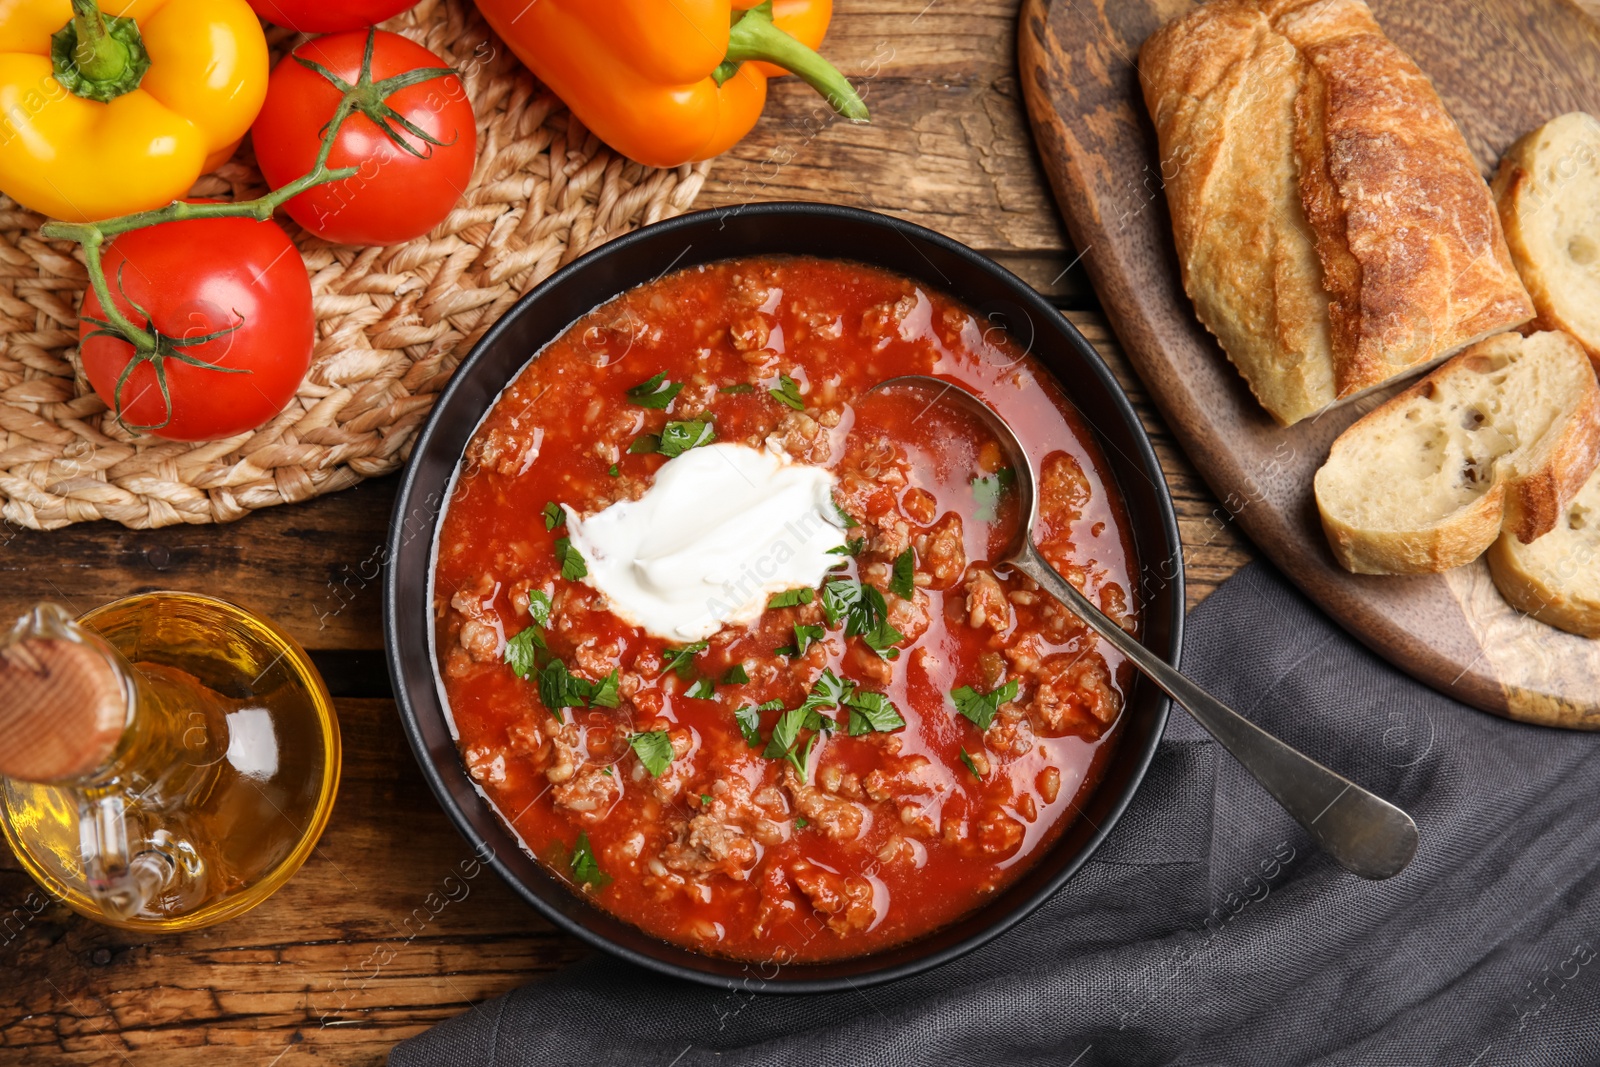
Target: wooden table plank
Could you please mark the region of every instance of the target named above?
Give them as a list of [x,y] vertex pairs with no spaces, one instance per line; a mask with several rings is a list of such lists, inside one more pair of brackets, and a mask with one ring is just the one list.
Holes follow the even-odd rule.
[[[555,931],[472,859],[423,784],[388,699],[339,699],[346,758],[340,796],[327,832],[306,868],[255,912],[210,930],[152,940],[102,927],[46,901],[8,853],[0,850],[0,973],[17,977],[0,988],[0,1061],[19,1065],[129,1063],[183,1066],[226,1062],[377,1064],[396,1041],[581,956],[582,946]],[[1029,139],[1015,81],[1013,0],[965,4],[842,0],[826,49],[849,75],[864,77],[875,124],[855,128],[821,115],[812,92],[791,78],[775,84],[762,125],[717,165],[699,204],[707,208],[778,197],[824,200],[881,210],[946,233],[990,254],[1058,303],[1108,360],[1150,431],[1179,509],[1191,607],[1251,556],[1229,518],[1176,449],[1106,328],[1058,222]],[[80,610],[132,592],[167,587],[222,595],[274,618],[316,656],[337,692],[383,692],[378,576],[397,479],[392,476],[319,501],[257,513],[235,524],[136,532],[101,523],[42,534],[0,526],[0,617],[50,598]]]

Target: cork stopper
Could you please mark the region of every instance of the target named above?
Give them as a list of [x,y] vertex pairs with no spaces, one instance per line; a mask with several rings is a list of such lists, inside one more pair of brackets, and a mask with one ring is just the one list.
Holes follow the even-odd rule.
[[51,781],[82,776],[105,764],[114,751],[128,721],[127,694],[117,668],[92,644],[56,637],[29,637],[0,648],[0,775],[28,781]]

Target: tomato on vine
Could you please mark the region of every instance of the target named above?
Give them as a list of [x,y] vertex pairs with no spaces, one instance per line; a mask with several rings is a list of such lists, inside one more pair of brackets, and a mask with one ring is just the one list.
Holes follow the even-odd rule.
[[260,17],[275,25],[305,33],[330,33],[363,28],[381,22],[413,7],[418,0],[249,0],[249,4]]
[[338,128],[327,161],[331,167],[358,167],[356,176],[316,186],[288,201],[285,209],[303,228],[334,243],[384,245],[403,242],[430,232],[446,218],[468,186],[476,157],[476,122],[461,80],[434,53],[396,34],[378,31],[336,34],[307,41],[277,65],[270,77],[266,101],[251,131],[257,159],[266,182],[275,190],[307,171],[318,156],[324,130],[344,100],[353,111]]
[[127,428],[176,440],[197,441],[230,437],[261,425],[286,407],[309,368],[315,332],[311,289],[305,265],[286,233],[275,222],[241,218],[201,218],[164,223],[123,233],[104,249],[102,263],[116,311],[147,335],[148,345],[134,345],[116,328],[96,291],[87,292],[80,315],[80,359],[89,382]]

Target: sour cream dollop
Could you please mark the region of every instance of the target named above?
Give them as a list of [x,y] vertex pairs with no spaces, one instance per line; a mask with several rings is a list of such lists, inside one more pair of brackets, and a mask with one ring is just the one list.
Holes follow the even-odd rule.
[[663,639],[688,642],[706,638],[728,625],[747,624],[759,617],[772,593],[818,585],[841,556],[829,553],[847,540],[831,496],[837,479],[825,468],[793,462],[787,455],[734,443],[719,443],[692,449],[662,465],[651,488],[637,500],[617,502],[585,520],[566,507],[568,536],[587,564],[585,582],[607,597],[610,609],[625,621]]

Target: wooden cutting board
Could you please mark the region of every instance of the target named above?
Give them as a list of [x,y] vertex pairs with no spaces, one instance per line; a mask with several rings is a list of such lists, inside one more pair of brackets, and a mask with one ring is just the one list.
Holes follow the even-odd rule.
[[[1600,730],[1600,643],[1566,634],[1518,614],[1500,598],[1482,561],[1445,574],[1414,577],[1355,576],[1337,567],[1326,545],[1311,494],[1312,478],[1339,432],[1385,397],[1370,397],[1284,430],[1265,415],[1194,312],[1180,285],[1154,136],[1137,84],[1138,47],[1157,26],[1192,6],[1185,0],[1024,0],[1019,25],[1020,72],[1038,147],[1068,229],[1122,344],[1188,455],[1246,534],[1307,594],[1374,651],[1427,684],[1480,709],[1528,722]],[[1600,115],[1600,23],[1567,0],[1369,0],[1382,27],[1429,74],[1487,176],[1512,140],[1560,113],[1579,109]]]

